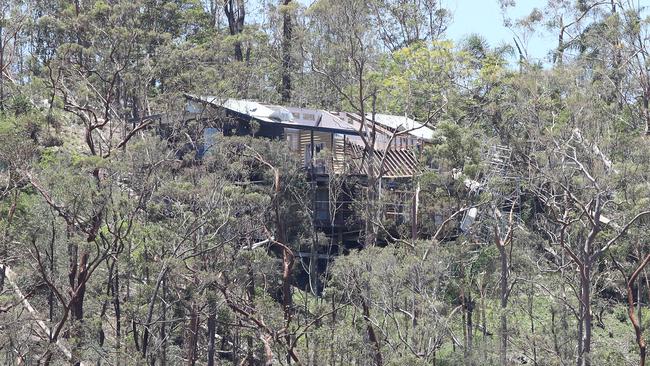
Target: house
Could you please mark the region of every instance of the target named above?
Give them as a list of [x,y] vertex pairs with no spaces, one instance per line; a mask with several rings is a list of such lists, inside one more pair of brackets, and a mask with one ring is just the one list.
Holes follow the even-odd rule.
[[[223,124],[223,129],[206,128],[203,135],[204,151],[208,151],[214,134],[235,135],[255,134],[255,136],[286,140],[290,149],[303,158],[304,166],[317,175],[330,174],[365,174],[366,167],[362,163],[366,148],[361,136],[370,134],[369,125],[376,129],[374,151],[386,159],[385,170],[381,175],[386,178],[394,178],[411,177],[417,173],[417,157],[415,151],[433,138],[433,130],[409,118],[382,114],[366,115],[366,125],[362,126],[361,118],[358,114],[346,112],[331,112],[324,110],[273,105],[253,101],[222,98],[214,96],[196,96],[188,94],[185,112],[185,119],[225,119],[231,122]],[[257,128],[254,132],[252,123],[257,123]]]
[[[250,135],[285,141],[290,150],[302,158],[303,164],[311,182],[314,186],[313,215],[314,224],[329,236],[337,236],[337,242],[347,247],[358,245],[359,228],[355,228],[353,217],[353,197],[359,194],[363,187],[368,168],[367,160],[368,148],[362,138],[370,136],[370,128],[375,130],[373,153],[384,162],[380,173],[384,216],[398,223],[407,222],[410,216],[417,215],[417,199],[413,185],[413,177],[419,173],[419,155],[423,146],[434,138],[432,129],[409,118],[384,114],[365,115],[366,123],[362,124],[362,117],[355,113],[285,106],[214,96],[200,96],[187,94],[184,120],[205,121],[205,126],[216,126],[203,128],[201,154],[208,153],[215,140],[215,134],[232,135]],[[330,184],[332,177],[350,177],[336,193]]]

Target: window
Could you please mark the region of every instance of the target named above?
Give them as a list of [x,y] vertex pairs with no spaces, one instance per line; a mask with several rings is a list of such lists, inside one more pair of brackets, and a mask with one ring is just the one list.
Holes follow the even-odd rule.
[[315,218],[318,221],[329,221],[329,193],[327,188],[319,188],[316,192],[314,212]]
[[324,150],[326,146],[324,142],[315,142],[314,147],[314,156],[312,157],[312,150],[311,143],[306,144],[304,153],[305,159],[305,166],[309,166],[312,162],[312,158],[314,159],[313,165],[322,165],[325,163],[322,161],[315,161],[319,158],[319,154]]
[[216,137],[219,132],[220,131],[216,128],[205,128],[203,132],[203,151],[206,152],[213,146],[215,145],[216,141]]

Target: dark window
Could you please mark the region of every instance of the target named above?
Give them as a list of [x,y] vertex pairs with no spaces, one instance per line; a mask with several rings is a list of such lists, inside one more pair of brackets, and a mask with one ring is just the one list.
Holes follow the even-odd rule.
[[318,188],[316,192],[314,213],[316,221],[329,221],[329,193],[327,189]]

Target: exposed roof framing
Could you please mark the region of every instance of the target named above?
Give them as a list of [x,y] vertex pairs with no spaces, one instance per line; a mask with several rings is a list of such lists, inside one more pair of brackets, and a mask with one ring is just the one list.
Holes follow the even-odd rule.
[[[418,161],[414,149],[390,149],[385,151],[376,150],[377,158],[379,161],[384,160],[384,164],[382,174],[383,177],[389,178],[412,177],[419,172]],[[347,143],[346,149],[351,161],[352,169],[360,174],[368,174],[368,164],[366,164],[367,152],[363,147],[353,143]]]

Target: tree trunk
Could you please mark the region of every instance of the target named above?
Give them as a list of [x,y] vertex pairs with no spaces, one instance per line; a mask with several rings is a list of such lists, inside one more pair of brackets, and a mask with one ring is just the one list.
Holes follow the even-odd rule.
[[562,17],[560,17],[560,30],[558,36],[558,43],[556,51],[554,56],[554,60],[553,60],[555,64],[561,66],[563,63],[564,47],[565,49],[564,39],[564,35],[565,29]]
[[[631,277],[626,286],[627,291],[628,307],[628,316],[633,326],[635,333],[635,337],[637,344],[639,347],[640,366],[645,366],[646,353],[647,349],[647,345],[642,331],[640,319],[637,319],[635,315],[635,307],[633,293],[633,284],[637,277]],[[650,259],[650,255],[648,255],[645,261],[643,267]],[[640,298],[637,298],[637,301],[640,301]]]
[[643,120],[645,123],[645,132],[646,136],[650,136],[650,85],[647,85],[643,90],[643,95],[641,96],[643,108],[641,114],[643,114]]
[[368,155],[368,169],[373,171],[369,173],[367,179],[367,193],[365,205],[365,210],[364,247],[371,247],[377,244],[378,225],[381,220],[382,214],[380,205],[379,205],[381,185],[381,178],[377,177],[374,171],[376,168],[375,164],[376,154],[371,150]]
[[584,274],[581,278],[581,300],[583,308],[582,325],[583,331],[581,345],[582,354],[580,356],[581,362],[580,366],[591,366],[591,349],[592,327],[591,323],[592,321],[592,316],[590,304],[590,278],[589,280],[590,266],[585,263]]
[[[532,337],[532,345],[533,361],[533,365],[538,365],[537,358],[536,336],[535,333],[536,332],[535,325],[535,319],[533,314],[535,293],[534,292],[533,282],[530,282],[530,290],[528,294],[528,304],[529,310],[528,308],[530,324],[530,329]],[[553,325],[551,329],[555,336]],[[554,345],[555,343],[556,339],[554,339]]]
[[115,317],[115,348],[116,354],[115,365],[118,366],[121,364],[121,354],[120,356],[121,348],[121,307],[120,302],[119,271],[119,266],[116,258],[115,263],[115,270],[112,289],[113,293],[113,302]]
[[466,322],[467,332],[467,349],[468,365],[474,365],[473,356],[473,327],[474,329],[473,321],[473,317],[474,303],[470,293],[467,297],[466,302],[467,324]]
[[[647,254],[626,282],[626,288],[628,307],[628,315],[635,333],[635,339],[639,348],[639,366],[645,366],[645,362],[647,349],[647,344],[643,334],[641,314],[641,297],[640,284],[637,294],[637,303],[638,309],[635,309],[634,292],[634,284],[641,273],[650,262],[650,254]],[[626,277],[624,269],[612,256],[614,262],[623,276]],[[636,310],[638,315],[634,315]]]
[[[166,264],[159,273],[155,286],[154,291],[151,297],[149,304],[148,312],[143,334],[142,345],[142,355],[146,360],[148,348],[149,334],[149,327],[151,324],[153,317],[154,308],[160,287],[163,280],[166,274],[167,270]],[[134,333],[134,337],[136,336]],[[135,330],[135,324],[134,327]]]
[[98,342],[100,347],[104,346],[105,337],[105,333],[103,327],[103,320],[105,319],[108,308],[109,302],[108,300],[113,293],[114,295],[114,280],[113,280],[115,269],[116,261],[109,258],[107,261],[108,270],[107,275],[106,290],[105,299],[102,303],[101,309],[99,317],[100,321],[98,332]]
[[[4,265],[0,265],[0,293],[2,293],[4,289],[5,277],[5,270]],[[50,306],[50,310],[52,307],[53,306]]]
[[[293,311],[293,307],[291,287],[292,280],[291,277],[291,273],[294,263],[294,257],[287,247],[283,249],[283,290],[282,288],[283,295],[283,309],[285,324],[288,330],[292,319]],[[290,365],[292,359],[298,361],[294,351],[294,344],[290,333],[288,332],[285,338],[285,342],[288,349],[287,356],[287,361]]]
[[88,271],[88,265],[89,253],[85,251],[82,255],[78,265],[72,273],[70,273],[73,284],[73,286],[70,290],[70,294],[71,298],[70,303],[70,309],[72,317],[72,323],[74,328],[73,335],[75,339],[73,352],[76,361],[73,363],[76,365],[80,365],[79,356],[80,349],[84,338],[83,329],[84,312],[83,309]]
[[[463,354],[465,365],[469,366],[473,365],[473,357],[472,353],[473,343],[473,335],[472,331],[473,327],[473,320],[472,318],[474,306],[471,294],[466,294],[464,289],[461,285],[460,292],[460,300],[462,308],[462,322],[464,341],[463,350]],[[461,277],[463,277],[465,273],[461,273]]]
[[[54,248],[56,237],[56,228],[54,218],[51,222],[52,230],[50,243],[49,268],[49,273],[54,279],[54,262],[55,264]],[[48,317],[50,322],[54,325],[54,318],[55,296],[54,291],[51,287],[48,294]],[[52,341],[51,337],[52,329],[50,331],[50,342]]]
[[501,244],[498,245],[500,260],[500,271],[501,271],[500,288],[500,347],[499,351],[500,355],[500,365],[507,365],[507,342],[508,338],[507,327],[507,316],[508,286],[508,260],[505,246]]
[[[620,37],[617,33],[615,36],[616,38],[613,44],[615,50],[613,55],[612,66],[613,74],[611,79],[614,86],[614,90],[612,93],[612,102],[616,101],[616,103],[619,113],[623,107],[623,103],[620,95],[622,94],[621,91],[622,74],[621,65],[622,61],[621,46],[621,42]],[[618,17],[617,6],[615,0],[611,0],[610,4],[611,8],[611,12],[612,16]]]
[[362,306],[363,316],[367,326],[367,331],[369,339],[374,348],[374,358],[375,366],[383,366],[383,356],[382,356],[380,343],[370,319],[370,310],[368,304],[364,298],[362,301]]
[[197,356],[197,346],[198,338],[199,318],[197,305],[193,299],[190,308],[190,321],[186,336],[187,356],[187,366],[194,366],[196,362]]
[[215,299],[211,297],[208,301],[209,313],[207,321],[208,333],[208,341],[207,364],[209,366],[214,366],[215,344],[216,322],[216,303]]
[[163,304],[161,312],[161,318],[160,333],[159,333],[161,341],[161,350],[159,354],[160,366],[167,366],[167,344],[168,344],[166,331],[167,311],[167,306],[164,305],[165,301],[168,297],[168,288],[167,283],[166,276],[164,276],[161,282]]
[[4,30],[3,25],[5,20],[4,17],[4,8],[0,10],[2,12],[0,22],[0,110],[5,110],[4,103],[5,96],[4,83],[4,72],[5,65],[4,67],[5,61],[4,53],[5,48],[4,39]]
[[281,92],[282,102],[286,104],[291,101],[292,84],[291,81],[291,51],[293,27],[291,13],[289,7],[291,0],[282,0],[283,8],[282,7],[283,17],[283,29],[282,52],[282,88]]
[[[418,218],[419,200],[420,184],[418,181],[415,188],[412,202],[411,213],[411,238],[413,241],[417,240],[418,234]],[[415,176],[414,179],[415,181]]]
[[88,269],[87,265],[89,257],[89,253],[86,252],[82,254],[81,260],[79,264],[79,268],[77,280],[77,284],[74,293],[75,293],[74,300],[75,298],[74,305],[72,306],[73,314],[73,319],[83,321],[84,317],[84,307],[83,309],[86,287],[86,283],[87,279]]
[[[224,3],[224,12],[228,21],[230,36],[238,36],[242,33],[244,28],[245,14],[244,0],[226,0]],[[234,55],[236,61],[244,61],[242,46],[241,40],[236,40],[234,46]]]

